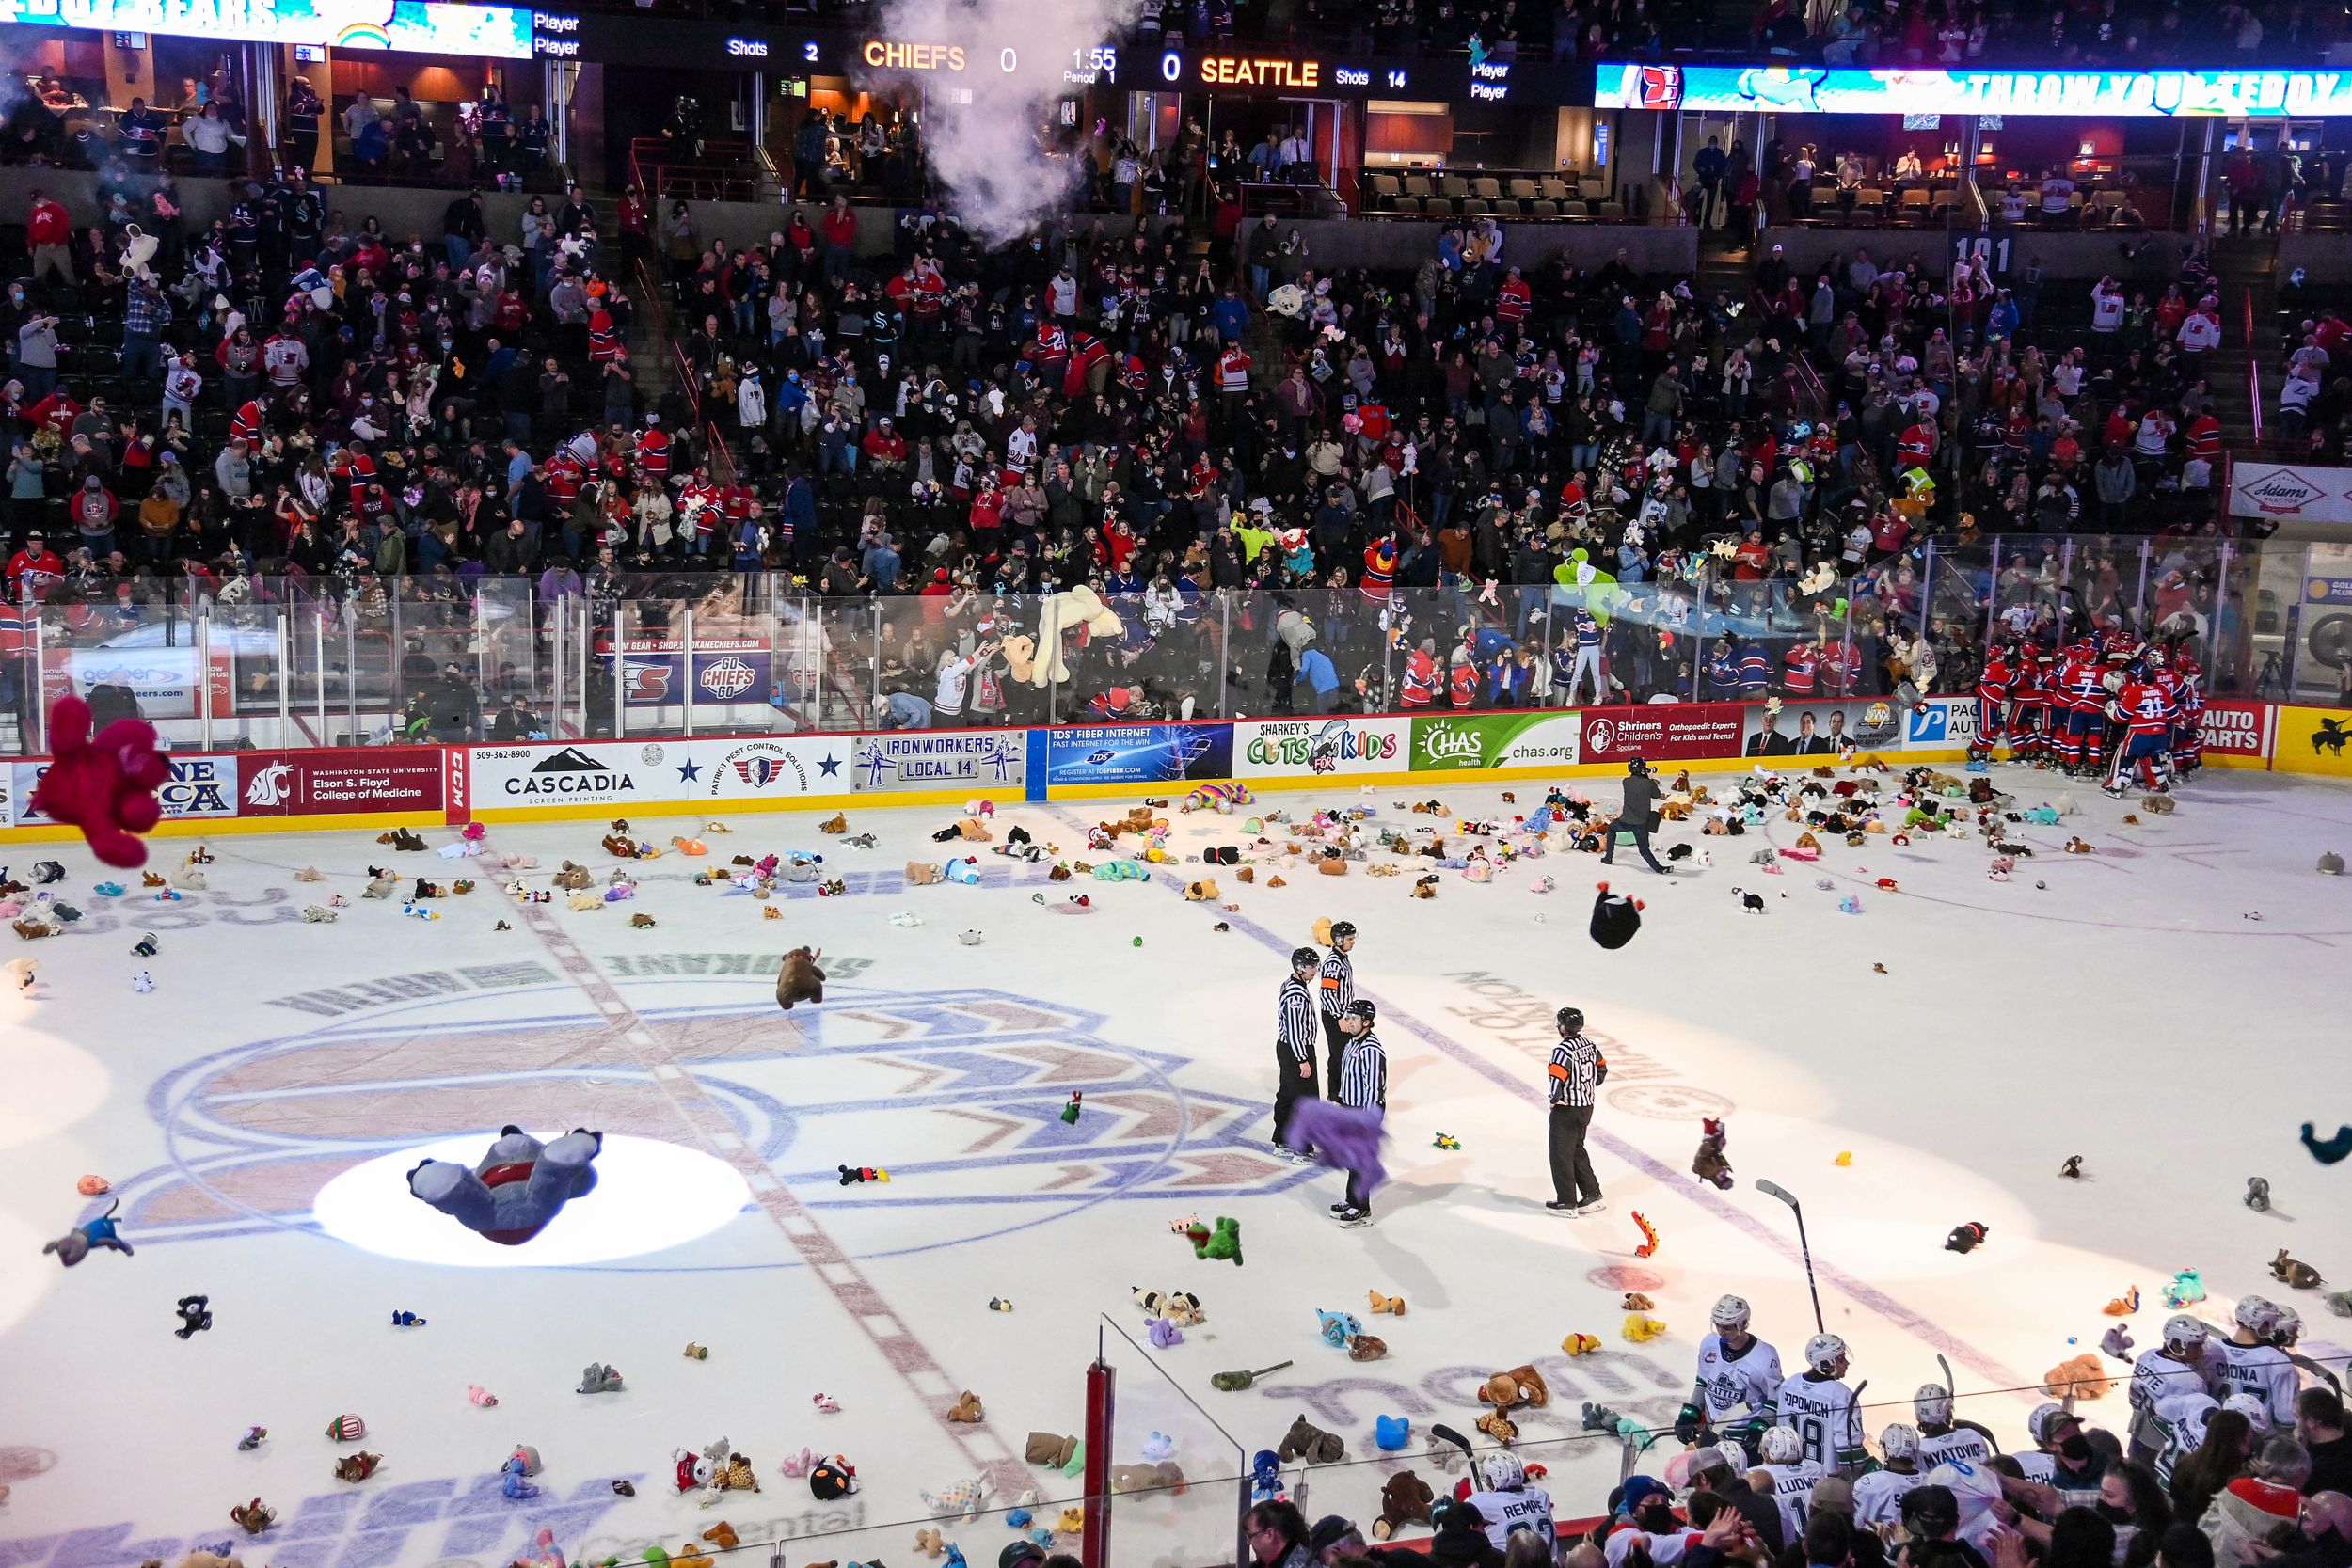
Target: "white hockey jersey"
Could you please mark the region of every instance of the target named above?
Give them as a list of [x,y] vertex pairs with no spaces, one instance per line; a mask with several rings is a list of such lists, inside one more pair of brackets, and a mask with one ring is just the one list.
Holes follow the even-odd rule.
[[2232,1342],[2221,1346],[2224,1358],[2222,1370],[2223,1397],[2243,1392],[2263,1402],[2269,1413],[2273,1431],[2292,1432],[2295,1420],[2295,1406],[2299,1388],[2299,1373],[2283,1350],[2272,1345],[2242,1345]]
[[1784,1541],[1792,1544],[1802,1540],[1815,1485],[1827,1473],[1822,1465],[1809,1458],[1793,1465],[1768,1463],[1759,1467],[1771,1477],[1770,1494],[1779,1511]]
[[1899,1523],[1901,1499],[1912,1490],[1924,1483],[1924,1478],[1916,1472],[1900,1472],[1883,1468],[1858,1477],[1852,1482],[1854,1522],[1865,1529]]
[[2208,1393],[2195,1391],[2170,1394],[2155,1402],[2148,1416],[2153,1429],[2163,1434],[2163,1441],[2153,1465],[2157,1481],[2169,1487],[2177,1465],[2203,1443],[2209,1418],[2219,1409],[2219,1402]]
[[1627,1526],[1612,1531],[1602,1545],[1609,1568],[1623,1568],[1631,1550],[1638,1545],[1645,1549],[1656,1568],[1670,1568],[1682,1561],[1690,1546],[1699,1539],[1697,1532],[1682,1530],[1655,1535]]
[[1697,1389],[1709,1423],[1717,1423],[1737,1413],[1759,1416],[1764,1426],[1774,1424],[1779,1394],[1784,1379],[1776,1347],[1757,1338],[1737,1357],[1726,1351],[1720,1334],[1709,1333],[1701,1340],[1696,1375]]
[[1535,1529],[1547,1543],[1556,1538],[1551,1500],[1546,1489],[1531,1483],[1518,1490],[1500,1492],[1483,1490],[1473,1491],[1466,1500],[1479,1511],[1491,1544],[1499,1551],[1506,1549],[1507,1535],[1516,1530]]
[[1923,1431],[1919,1438],[1916,1463],[1923,1473],[1945,1462],[1955,1462],[1983,1465],[1994,1456],[1993,1445],[1983,1433],[1966,1426],[1955,1426],[1950,1432],[1931,1436]]
[[2134,1451],[2159,1452],[2167,1446],[2169,1433],[2157,1414],[2166,1401],[2178,1397],[2211,1393],[2225,1360],[2218,1349],[2208,1341],[2205,1356],[2194,1365],[2178,1361],[2159,1349],[2142,1354],[2135,1364],[2126,1395],[2132,1414],[2129,1433]]
[[1999,1476],[1988,1467],[1963,1461],[1943,1461],[1924,1476],[1923,1484],[1944,1485],[1951,1491],[1958,1506],[1958,1537],[1982,1552],[1989,1536],[2001,1526],[1993,1505],[2003,1497]]
[[1827,1469],[1859,1462],[1865,1452],[1860,1419],[1852,1391],[1839,1379],[1815,1380],[1810,1373],[1801,1373],[1783,1382],[1777,1398],[1778,1422],[1795,1429],[1804,1446],[1804,1456]]

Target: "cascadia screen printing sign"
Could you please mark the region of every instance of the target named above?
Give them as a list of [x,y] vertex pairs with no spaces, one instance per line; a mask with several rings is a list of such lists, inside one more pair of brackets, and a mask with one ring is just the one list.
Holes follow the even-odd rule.
[[[169,776],[157,794],[164,817],[232,817],[239,815],[239,753],[217,754],[167,754]],[[48,822],[52,818],[32,809],[32,796],[50,764],[46,760],[13,764],[13,792],[17,803],[14,819],[19,825]]]
[[850,747],[846,739],[783,736],[475,748],[471,750],[471,800],[479,808],[789,798],[816,794],[848,793],[850,786]]
[[325,46],[338,49],[451,54],[474,57],[526,59],[533,54],[530,10],[501,6],[440,3],[437,0],[0,0],[0,23],[180,36],[227,37],[259,42]]
[[1026,779],[1026,736],[1021,731],[992,731],[861,736],[853,740],[853,787],[860,792],[979,786],[1004,790],[1022,788]]
[[1581,715],[1576,712],[1543,711],[1539,712],[1418,718],[1412,721],[1411,767],[1416,772],[1478,768],[1563,767],[1576,765],[1582,758]]
[[1405,772],[1407,768],[1412,720],[1364,716],[1240,722],[1234,726],[1233,774],[1237,779],[1333,774]]
[[2352,113],[2352,71],[2006,71],[1835,69],[1808,66],[1755,68],[1603,63],[1597,70],[1597,107],[1716,112],[2036,116],[2301,118]]

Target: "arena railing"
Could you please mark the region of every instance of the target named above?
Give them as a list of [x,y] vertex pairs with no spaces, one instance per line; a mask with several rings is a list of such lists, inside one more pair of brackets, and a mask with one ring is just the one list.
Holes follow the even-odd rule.
[[[1597,571],[1588,582],[1400,589],[1368,597],[1352,578],[1289,591],[1104,594],[1108,620],[1058,635],[1068,676],[1046,685],[993,674],[969,694],[963,722],[1025,724],[1451,710],[1455,649],[1471,653],[1467,706],[1567,709],[1595,704],[1589,665],[1572,695],[1579,610],[1606,626],[1599,662],[1608,703],[1965,694],[1982,644],[2078,631],[2086,615],[2187,641],[2205,670],[2208,693],[2336,705],[2352,652],[2352,606],[2311,596],[2310,584],[2352,583],[2352,544],[2076,534],[1930,541],[1840,577],[1747,576],[1740,560],[1709,552],[1662,583]],[[680,570],[601,577],[238,578],[215,594],[179,582],[143,594],[66,584],[10,607],[24,633],[8,664],[23,752],[41,750],[40,694],[125,687],[175,746],[308,748],[415,739],[679,737],[855,730],[950,721],[934,711],[943,653],[1009,636],[1038,640],[1044,610],[1034,594],[824,596],[788,574]],[[482,712],[453,716],[444,673],[454,665]],[[1905,657],[1924,628],[1939,662],[1924,687]],[[1500,678],[1498,656],[1525,651],[1526,675]],[[525,706],[499,728],[499,710],[517,696]]]

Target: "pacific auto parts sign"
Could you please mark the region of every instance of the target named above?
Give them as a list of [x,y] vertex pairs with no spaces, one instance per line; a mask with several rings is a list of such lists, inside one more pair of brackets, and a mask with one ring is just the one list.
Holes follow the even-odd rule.
[[2273,709],[2268,704],[2230,700],[2209,700],[2201,719],[2201,744],[2207,753],[2260,757],[2269,754],[2269,728]]
[[1585,710],[1580,752],[1584,763],[1620,762],[1639,758],[1737,757],[1741,753],[1744,707],[1736,704],[1659,704]]

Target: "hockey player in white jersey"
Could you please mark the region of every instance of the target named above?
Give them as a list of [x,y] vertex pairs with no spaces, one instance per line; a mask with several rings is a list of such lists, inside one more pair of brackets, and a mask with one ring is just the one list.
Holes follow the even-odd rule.
[[1847,1345],[1839,1336],[1823,1333],[1809,1338],[1804,1351],[1806,1370],[1784,1381],[1776,1403],[1781,1423],[1792,1427],[1802,1441],[1804,1456],[1830,1470],[1844,1472],[1859,1466],[1867,1457],[1855,1396],[1842,1380],[1850,1366]]
[[1787,1425],[1775,1425],[1763,1432],[1758,1446],[1762,1460],[1760,1467],[1771,1479],[1769,1493],[1779,1512],[1784,1540],[1791,1543],[1803,1540],[1815,1485],[1827,1474],[1821,1463],[1807,1456],[1800,1433]]
[[2267,1409],[2263,1400],[2248,1394],[2230,1394],[2226,1402],[2217,1402],[2211,1395],[2201,1391],[2171,1394],[2157,1402],[2155,1411],[2168,1426],[2168,1446],[2157,1454],[2152,1470],[2160,1483],[2169,1487],[2174,1471],[2184,1460],[2204,1443],[2211,1418],[2225,1408],[2246,1417],[2257,1446],[2270,1433]]
[[1924,1474],[1948,1459],[1982,1465],[2000,1451],[1993,1433],[1980,1423],[1955,1418],[1953,1398],[1949,1390],[1938,1383],[1920,1385],[1915,1396],[1915,1418],[1918,1425],[1917,1468]]
[[[1676,1420],[1677,1438],[1690,1446],[1712,1441],[1717,1433],[1754,1454],[1759,1434],[1774,1424],[1783,1374],[1777,1349],[1749,1332],[1750,1306],[1742,1297],[1726,1293],[1716,1302],[1709,1317],[1714,1330],[1701,1339],[1694,1391]],[[1728,1419],[1736,1414],[1744,1418],[1734,1424]]]
[[1858,1477],[1852,1483],[1855,1524],[1867,1529],[1899,1523],[1901,1498],[1923,1481],[1917,1469],[1921,1438],[1918,1429],[1909,1424],[1893,1422],[1883,1429],[1880,1437],[1882,1467]]
[[1478,1472],[1484,1486],[1464,1499],[1479,1512],[1491,1544],[1499,1551],[1506,1550],[1508,1536],[1515,1531],[1534,1529],[1542,1541],[1552,1542],[1556,1537],[1550,1496],[1545,1489],[1529,1481],[1521,1460],[1508,1449],[1499,1449],[1479,1457]]
[[2210,1345],[2207,1325],[2193,1315],[2182,1313],[2166,1320],[2161,1348],[2144,1353],[2135,1364],[2127,1393],[2131,1417],[2127,1459],[2147,1466],[2172,1443],[2171,1428],[2162,1414],[2164,1401],[2185,1395],[2213,1393],[2221,1358],[2217,1347]]
[[2249,1394],[2265,1402],[2273,1430],[2292,1431],[2296,1400],[2299,1390],[2299,1373],[2284,1350],[2276,1342],[2280,1322],[2280,1308],[2265,1297],[2249,1294],[2239,1300],[2234,1314],[2235,1333],[2220,1347],[2223,1359],[2221,1382],[2229,1392]]

